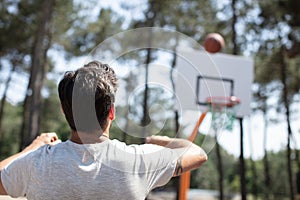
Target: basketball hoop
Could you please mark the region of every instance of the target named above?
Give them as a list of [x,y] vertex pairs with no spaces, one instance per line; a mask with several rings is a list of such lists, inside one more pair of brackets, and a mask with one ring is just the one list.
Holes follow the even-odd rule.
[[213,97],[208,97],[206,100],[207,104],[212,115],[212,127],[216,130],[220,130],[218,129],[223,128],[230,131],[233,129],[233,124],[234,120],[236,117],[236,111],[240,103],[240,99],[234,96],[215,96]]

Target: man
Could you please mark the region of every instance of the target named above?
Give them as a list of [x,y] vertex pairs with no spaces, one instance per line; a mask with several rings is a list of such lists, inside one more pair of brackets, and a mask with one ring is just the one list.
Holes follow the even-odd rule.
[[62,108],[66,119],[71,129],[70,140],[60,143],[55,133],[42,134],[30,145],[21,152],[0,162],[0,194],[9,195],[13,197],[20,197],[24,196],[28,199],[110,199],[144,199],[153,188],[166,184],[172,176],[177,176],[186,171],[198,168],[207,160],[207,156],[201,148],[186,140],[161,136],[146,137],[146,144],[140,145],[127,145],[117,140],[109,140],[109,131],[115,116],[114,100],[117,89],[117,78],[112,68],[97,61],[93,61],[73,72],[67,72],[59,83],[58,90]]

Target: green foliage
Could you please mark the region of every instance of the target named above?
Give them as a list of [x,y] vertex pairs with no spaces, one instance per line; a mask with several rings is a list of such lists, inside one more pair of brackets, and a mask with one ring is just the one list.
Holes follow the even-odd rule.
[[[299,34],[300,22],[299,14],[296,11],[300,9],[300,5],[298,1],[292,0],[283,1],[279,0],[273,1],[259,1],[260,12],[259,16],[262,18],[258,24],[260,28],[259,34],[265,36],[261,38],[259,51],[257,52],[255,70],[255,80],[260,84],[269,84],[275,81],[282,82],[282,72],[281,68],[285,67],[286,75],[287,79],[285,83],[280,84],[287,84],[289,99],[299,92],[300,79],[299,78],[299,68],[297,63],[299,59],[298,53],[300,39],[295,35]],[[286,66],[283,66],[283,62],[285,62]]]
[[[292,113],[291,107],[299,92],[299,80],[298,67],[295,67],[300,53],[299,49],[300,41],[299,36],[300,19],[296,13],[300,8],[298,1],[290,0],[285,1],[279,0],[273,1],[258,1],[258,3],[260,10],[259,16],[261,20],[257,21],[260,38],[260,46],[257,56],[255,79],[259,85],[256,92],[256,97],[259,102],[257,108],[262,109],[266,118],[270,105],[267,105],[267,100],[275,97],[274,93],[269,90],[275,88],[277,101],[273,106],[276,107],[277,112],[284,114],[286,119],[288,141],[291,137],[292,133],[291,126]],[[293,177],[294,177],[291,158],[290,151],[290,143],[288,142],[287,149],[286,159],[284,159],[287,164],[281,167],[288,169],[288,174],[283,176],[289,180],[285,186],[279,187],[274,189],[276,192],[275,196],[285,195],[289,189],[290,198],[294,200],[294,184]],[[290,188],[286,188],[287,184]]]
[[[272,189],[274,193],[274,196],[284,196],[289,194],[289,187],[288,180],[287,175],[288,177],[287,170],[286,155],[286,151],[281,151],[277,153],[276,154],[271,152],[271,153],[268,154],[269,159],[272,163],[272,167],[270,168],[270,172],[273,176],[272,183]],[[274,176],[276,173],[276,180],[280,180],[280,183],[277,182],[273,179],[275,178]]]
[[0,7],[1,10],[0,15],[0,44],[1,42],[0,51],[0,57],[8,62],[20,71],[28,71],[29,67],[28,56],[32,51],[32,47],[34,40],[34,32],[37,27],[37,14],[36,10],[39,10],[41,6],[41,2],[33,1],[28,1],[24,0],[18,1],[0,0]]
[[[191,180],[191,188],[197,188],[214,190],[218,190],[218,177],[217,160],[216,151],[214,147],[208,154],[208,162],[204,163],[202,167],[196,170],[192,171]],[[221,153],[223,165],[224,183],[225,189],[224,187],[224,192],[228,194],[240,191],[239,190],[239,185],[238,179],[239,181],[238,167],[237,163],[238,161],[235,157],[231,155],[224,149],[221,147]],[[205,143],[209,142],[213,143],[215,142],[214,138],[210,137],[209,135],[205,135],[199,134],[194,143],[200,146],[202,146],[205,137]]]
[[168,1],[152,0],[148,0],[148,6],[143,12],[143,18],[139,20],[133,21],[131,27],[137,28],[138,27],[147,27],[151,26],[158,27],[162,27],[175,30],[187,35],[197,41],[203,41],[207,33],[212,32],[216,32],[217,28],[219,32],[223,28],[225,28],[225,23],[221,21],[218,17],[216,17],[218,10],[215,5],[216,2],[212,1],[203,1],[199,2],[198,0],[182,1],[178,0]]
[[119,33],[122,29],[122,22],[123,22],[122,18],[118,17],[115,12],[110,9],[101,8],[98,15],[96,20],[91,17],[88,12],[84,15],[78,17],[66,34],[62,35],[60,40],[60,44],[66,52],[67,57],[76,56],[81,56],[89,53],[98,45],[106,39],[114,34]]
[[31,49],[27,47],[32,41],[32,33],[36,26],[36,15],[32,14],[41,6],[37,2],[33,3],[32,1],[22,1],[16,2],[6,0],[2,0],[1,3],[0,21],[2,25],[0,27],[0,40],[1,44],[0,51],[0,56],[2,56],[15,50],[19,51],[21,53],[25,53],[23,52],[29,53]]
[[19,104],[15,106],[7,102],[4,111],[4,115],[2,129],[2,138],[0,138],[0,160],[1,160],[19,151],[19,147],[20,138],[19,134],[21,125],[22,118],[21,117],[22,108]]

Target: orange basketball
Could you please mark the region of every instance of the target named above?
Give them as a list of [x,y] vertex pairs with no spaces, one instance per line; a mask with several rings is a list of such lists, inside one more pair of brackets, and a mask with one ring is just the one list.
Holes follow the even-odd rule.
[[224,39],[220,34],[216,33],[211,33],[207,35],[204,41],[204,47],[207,52],[212,53],[216,53],[220,51],[221,49],[225,47],[225,44]]

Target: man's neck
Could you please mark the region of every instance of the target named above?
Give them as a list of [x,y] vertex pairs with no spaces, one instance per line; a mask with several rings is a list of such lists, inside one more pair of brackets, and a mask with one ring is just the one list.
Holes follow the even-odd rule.
[[70,141],[71,141],[78,144],[89,144],[100,143],[108,139],[109,139],[109,132],[105,132],[101,133],[97,132],[89,133],[83,132],[79,132],[71,130],[71,132]]

